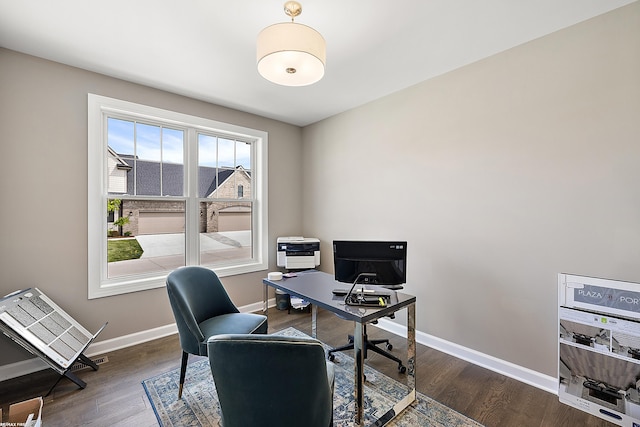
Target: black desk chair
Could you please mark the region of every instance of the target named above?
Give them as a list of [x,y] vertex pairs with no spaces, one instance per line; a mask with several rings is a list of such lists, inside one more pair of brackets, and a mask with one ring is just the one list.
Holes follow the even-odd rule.
[[250,313],[240,313],[229,297],[218,277],[212,270],[197,266],[181,267],[170,273],[166,282],[169,299],[176,320],[182,352],[182,359],[179,385],[178,398],[181,398],[189,354],[207,356],[207,341],[211,336],[219,334],[267,334],[267,316]]
[[[364,336],[363,351],[366,360],[368,349],[398,363],[398,370],[401,374],[406,372],[406,368],[401,360],[395,356],[389,353],[393,347],[388,339],[382,339],[368,340],[366,325],[363,325]],[[353,335],[348,335],[348,344],[328,350],[328,358],[331,362],[335,360],[334,352],[341,352],[347,350],[354,350],[354,339]],[[383,288],[393,290],[399,290],[404,288],[401,286],[390,286]],[[384,343],[387,351],[377,346]],[[396,316],[392,313],[389,317],[393,319]],[[371,324],[377,324],[378,320],[374,320]]]
[[270,335],[237,335],[218,335],[208,339],[208,351],[211,369],[219,400],[222,417],[222,424],[226,427],[243,427],[250,426],[273,427],[287,426],[328,427],[333,425],[333,403],[334,365],[326,361],[324,346],[316,339]]

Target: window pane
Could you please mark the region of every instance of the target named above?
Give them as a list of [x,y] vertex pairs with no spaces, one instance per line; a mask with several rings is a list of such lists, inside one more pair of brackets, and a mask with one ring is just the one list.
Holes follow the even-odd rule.
[[154,195],[158,196],[161,195],[161,179],[160,181],[161,171],[160,164],[161,163],[141,160],[135,160],[135,194],[140,195]]
[[201,202],[200,207],[200,263],[204,265],[221,264],[229,264],[244,260],[250,260],[252,256],[251,216],[252,206],[251,202]]
[[161,142],[160,137],[161,131],[160,127],[141,123],[136,123],[136,154],[138,159],[160,162],[161,158]]
[[184,131],[175,129],[163,128],[162,131],[162,154],[163,162],[165,163],[184,164]]
[[131,121],[127,121],[111,118],[109,118],[107,123],[108,145],[107,155],[108,193],[113,194],[124,194],[128,193],[127,180],[127,176],[133,165],[132,160],[134,153],[134,123]]
[[199,159],[198,178],[198,198],[214,198],[237,199],[251,197],[251,178],[250,173],[252,160],[251,155],[251,144],[245,142],[203,134],[198,134]]
[[135,146],[136,150],[135,169],[135,195],[161,195],[161,152],[160,127],[138,123],[136,125],[136,142]]
[[217,164],[217,138],[209,135],[199,134],[198,137],[198,197],[203,198],[211,197],[217,185],[217,172],[216,168]]
[[184,196],[184,145],[185,131],[178,129],[165,128],[160,126],[108,118],[109,149],[108,153],[109,185],[108,192],[112,194],[123,194],[153,196]]
[[217,164],[217,138],[213,136],[202,134],[198,134],[198,154],[199,166],[204,166],[216,168]]
[[107,129],[108,127],[108,145],[113,151],[119,155],[134,156],[134,124],[132,121],[128,121],[112,118],[108,118]]
[[218,138],[218,167],[235,168],[235,141],[228,139]]
[[162,195],[177,196],[184,196],[184,131],[166,128],[162,128]]
[[251,170],[251,144],[237,140],[236,145],[236,166],[241,166],[247,170]]
[[107,257],[108,278],[120,277],[162,271],[170,271],[185,264],[185,203],[181,201],[156,201],[123,199],[114,213],[115,222],[108,224]]

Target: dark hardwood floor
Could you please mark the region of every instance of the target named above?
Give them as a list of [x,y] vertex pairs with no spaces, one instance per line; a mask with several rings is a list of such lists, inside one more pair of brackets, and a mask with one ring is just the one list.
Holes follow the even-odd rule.
[[[486,426],[528,427],[549,426],[611,427],[615,425],[560,403],[557,396],[418,344],[417,353],[417,387],[419,391]],[[88,383],[84,390],[64,378],[49,396],[44,399],[43,422],[44,427],[71,426],[157,426],[156,418],[141,384],[142,380],[179,367],[181,353],[176,335],[105,354],[109,360],[100,366],[98,372],[87,369],[78,371],[77,375]],[[46,393],[58,377],[54,371],[46,370],[0,383],[0,401],[5,419],[9,404]],[[329,345],[336,346],[344,344],[348,333],[352,332],[353,325],[320,308],[318,322],[318,338]],[[269,333],[291,326],[307,334],[311,333],[310,313],[290,313],[269,309]],[[402,382],[404,375],[398,373],[396,364],[370,351],[366,364]],[[392,352],[405,361],[406,357],[405,340],[378,328],[368,326],[369,338],[390,338],[394,348]],[[196,361],[197,357],[191,356],[189,361]]]

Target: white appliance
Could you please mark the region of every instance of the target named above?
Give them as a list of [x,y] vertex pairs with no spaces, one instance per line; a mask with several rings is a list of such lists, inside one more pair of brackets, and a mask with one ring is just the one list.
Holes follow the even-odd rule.
[[626,427],[640,427],[640,284],[561,273],[558,278],[559,298],[559,334],[559,347],[558,393],[560,401],[615,424]]
[[310,269],[317,267],[320,263],[320,241],[316,238],[307,238],[295,236],[291,237],[281,237],[277,238],[277,266],[285,268],[289,270]]

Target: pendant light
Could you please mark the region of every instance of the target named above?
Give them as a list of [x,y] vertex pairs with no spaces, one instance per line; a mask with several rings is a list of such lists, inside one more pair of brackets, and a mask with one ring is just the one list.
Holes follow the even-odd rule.
[[326,53],[325,41],[321,34],[311,27],[294,22],[294,18],[300,15],[303,10],[299,2],[289,1],[284,4],[285,14],[291,17],[291,22],[280,23],[264,28],[259,34],[257,40],[257,64],[258,72],[266,79],[274,83],[286,86],[304,86],[312,84],[320,80],[323,76],[325,71]]

